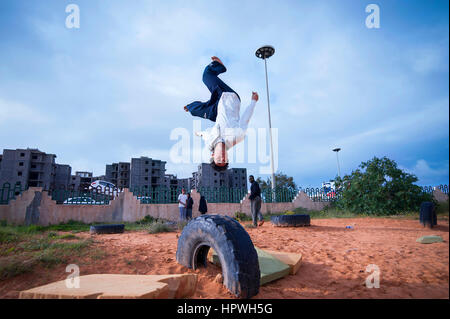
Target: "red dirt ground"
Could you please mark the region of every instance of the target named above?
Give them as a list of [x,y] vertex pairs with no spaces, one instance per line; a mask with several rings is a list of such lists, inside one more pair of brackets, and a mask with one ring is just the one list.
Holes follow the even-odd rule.
[[[438,226],[432,229],[424,228],[419,224],[418,220],[382,218],[356,218],[354,219],[313,219],[311,227],[289,228],[277,228],[267,222],[257,229],[247,229],[256,247],[289,252],[299,252],[303,254],[303,262],[297,274],[262,286],[257,298],[449,298],[449,226],[448,219],[438,221]],[[207,267],[193,271],[178,264],[175,259],[178,233],[149,234],[143,231],[132,231],[121,234],[92,236],[95,241],[92,247],[92,253],[98,248],[104,250],[107,255],[95,260],[90,257],[74,258],[71,262],[80,265],[80,275],[99,273],[138,274],[155,274],[198,273],[198,286],[194,298],[234,298],[223,286],[213,281],[221,269],[211,264]],[[34,272],[14,277],[0,283],[0,298],[17,298],[20,291],[67,278],[64,264],[50,269],[36,268]],[[365,271],[368,264],[376,264],[380,270],[380,288],[367,288],[364,283],[368,275]],[[444,239],[444,243],[424,244],[417,243],[416,239],[424,235],[439,235]],[[89,233],[81,233],[76,236],[90,237]],[[354,226],[354,230],[346,229],[346,224]]]

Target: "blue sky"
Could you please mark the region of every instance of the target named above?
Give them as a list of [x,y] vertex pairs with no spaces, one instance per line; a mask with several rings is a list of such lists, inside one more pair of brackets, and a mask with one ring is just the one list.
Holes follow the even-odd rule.
[[[400,167],[419,176],[419,185],[435,185],[449,182],[449,38],[448,1],[120,1],[32,1],[2,0],[0,4],[0,149],[32,147],[57,155],[57,162],[71,165],[73,170],[91,170],[96,175],[104,174],[106,163],[129,161],[131,157],[147,156],[168,161],[167,172],[188,178],[197,164],[177,164],[170,161],[169,152],[174,143],[169,137],[173,127],[184,127],[192,131],[192,117],[181,109],[193,100],[208,100],[209,93],[201,81],[202,70],[213,54],[221,57],[229,71],[220,76],[241,95],[243,105],[249,104],[252,89],[260,92],[260,100],[250,124],[252,128],[268,127],[263,63],[253,53],[262,44],[272,44],[277,52],[268,62],[273,127],[278,128],[278,168],[295,179],[299,186],[317,186],[336,175],[337,169],[334,147],[341,147],[340,160],[342,174],[349,174],[362,162],[377,156],[386,156],[396,161]],[[367,29],[365,6],[374,2],[380,6],[380,29]],[[80,29],[67,29],[65,8],[72,2],[80,7]],[[256,164],[247,164],[248,173],[260,176]],[[204,120],[202,128],[213,125]]]

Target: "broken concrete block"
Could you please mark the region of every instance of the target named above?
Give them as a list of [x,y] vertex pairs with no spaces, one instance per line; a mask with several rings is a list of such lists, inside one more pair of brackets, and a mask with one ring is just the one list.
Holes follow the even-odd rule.
[[197,280],[197,274],[157,275],[132,275],[110,274],[94,274],[79,277],[79,288],[67,288],[65,280],[52,283],[20,292],[19,299],[124,299],[154,299],[185,298],[192,295],[195,291]]
[[[260,285],[263,285],[278,279],[288,276],[291,270],[290,266],[284,263],[275,257],[268,253],[256,247],[255,246],[256,252],[257,250],[260,272],[261,274]],[[220,261],[217,254],[210,248],[207,259],[216,265],[220,266]]]
[[442,237],[434,235],[430,235],[432,236],[422,236],[415,241],[423,244],[429,244],[439,242],[443,242],[443,241]]
[[282,262],[286,264],[290,267],[290,273],[291,275],[295,275],[300,267],[301,265],[302,258],[302,254],[300,253],[293,253],[276,251],[268,250],[264,249],[264,251],[268,253]]

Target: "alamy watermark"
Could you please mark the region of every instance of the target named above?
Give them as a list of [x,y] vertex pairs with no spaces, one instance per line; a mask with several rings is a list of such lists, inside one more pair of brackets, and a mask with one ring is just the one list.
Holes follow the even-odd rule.
[[66,288],[70,289],[75,288],[80,288],[80,270],[78,265],[74,264],[69,264],[66,268],[66,272],[72,273],[66,278],[65,282]]
[[366,272],[372,273],[366,278],[366,279],[365,283],[367,288],[371,289],[372,288],[380,288],[380,270],[378,266],[374,264],[369,264],[366,268]]
[[65,11],[65,12],[70,14],[66,17],[65,24],[66,28],[71,29],[75,28],[78,29],[80,28],[80,10],[78,5],[74,4],[70,4],[66,6]]
[[370,29],[374,28],[379,29],[380,27],[380,9],[378,5],[376,4],[370,4],[366,6],[365,11],[370,14],[366,17],[365,23],[366,27]]
[[[228,150],[228,159],[230,164],[259,164],[259,174],[271,174],[270,157],[270,141],[268,128],[248,128],[245,133],[246,138],[238,142]],[[194,133],[201,131],[201,120],[193,120],[193,124],[192,131],[186,128],[180,127],[172,129],[170,135],[170,140],[175,141],[169,152],[170,161],[175,164],[198,164],[210,161],[212,151],[208,147],[201,138]],[[276,171],[278,167],[278,128],[272,128],[272,134],[274,162],[274,170]],[[230,128],[223,131],[224,136],[232,136],[234,128]]]

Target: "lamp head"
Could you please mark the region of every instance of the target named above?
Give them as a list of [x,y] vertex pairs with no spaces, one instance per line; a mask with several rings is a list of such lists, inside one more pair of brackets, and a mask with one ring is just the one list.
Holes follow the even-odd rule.
[[261,47],[255,52],[255,54],[257,57],[262,59],[266,59],[272,56],[275,52],[275,48],[269,45],[266,45]]

